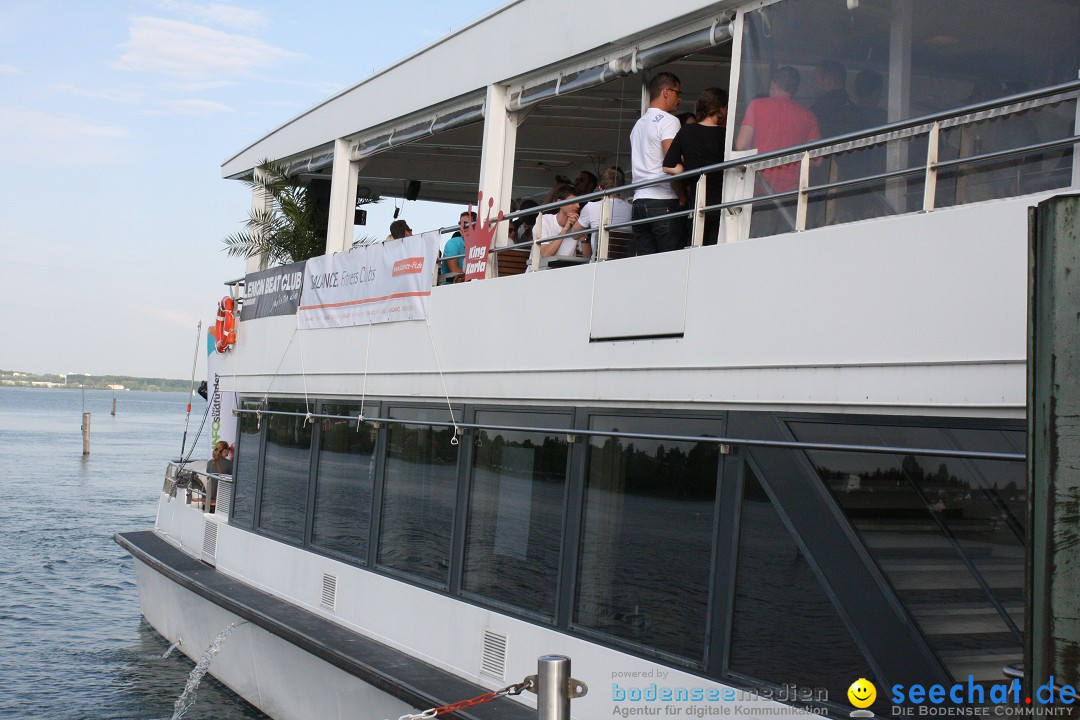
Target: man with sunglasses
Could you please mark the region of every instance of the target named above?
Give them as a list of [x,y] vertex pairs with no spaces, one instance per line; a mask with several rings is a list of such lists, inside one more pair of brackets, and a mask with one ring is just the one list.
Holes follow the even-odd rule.
[[[631,134],[631,145],[633,182],[666,177],[662,168],[665,155],[681,124],[674,113],[679,107],[681,95],[681,83],[676,75],[668,72],[660,72],[649,83],[650,104],[645,114],[636,122]],[[679,249],[685,246],[685,220],[681,218],[668,218],[633,226],[636,254],[640,255]],[[671,182],[662,182],[635,190],[632,208],[632,220],[640,220],[664,215],[680,210],[680,201]]]

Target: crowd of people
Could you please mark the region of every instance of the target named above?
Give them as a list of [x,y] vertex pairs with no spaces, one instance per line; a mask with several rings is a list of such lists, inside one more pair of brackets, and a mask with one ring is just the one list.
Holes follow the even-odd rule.
[[[882,75],[870,70],[861,71],[853,81],[854,99],[847,93],[847,71],[841,63],[826,59],[813,68],[813,104],[808,108],[794,99],[802,82],[800,72],[791,66],[778,67],[770,77],[768,93],[749,102],[732,145],[734,149],[766,153],[883,124],[886,116],[880,107]],[[696,98],[693,112],[676,114],[682,103],[682,85],[675,73],[661,72],[652,77],[648,86],[649,106],[630,131],[632,182],[659,180],[723,162],[727,144],[728,94],[724,89],[707,87]],[[692,229],[689,210],[694,206],[698,183],[677,178],[637,188],[630,201],[613,195],[610,225],[633,222],[634,254],[641,255],[680,249],[690,244]],[[526,214],[507,221],[509,243],[529,247],[542,258],[573,256],[588,259],[595,256],[601,201],[582,204],[571,202],[542,215]],[[543,202],[528,198],[511,204],[512,213],[625,185],[623,169],[610,166],[600,176],[583,169],[573,181],[559,174]],[[870,175],[884,168],[880,147],[835,158],[824,164],[819,157],[812,161],[813,185]],[[750,236],[768,235],[793,229],[796,200],[792,197],[755,203]],[[759,196],[790,192],[799,187],[799,163],[790,163],[758,171],[754,193]],[[462,213],[458,229],[444,246],[441,274],[453,276],[461,272],[467,223],[476,222],[476,214]],[[722,203],[723,172],[706,173],[705,206]],[[702,243],[709,245],[719,241],[721,210],[705,212]],[[811,210],[820,225],[825,213],[824,197],[813,200]],[[850,199],[844,209],[852,220],[859,210]],[[534,243],[552,237],[550,242]]]

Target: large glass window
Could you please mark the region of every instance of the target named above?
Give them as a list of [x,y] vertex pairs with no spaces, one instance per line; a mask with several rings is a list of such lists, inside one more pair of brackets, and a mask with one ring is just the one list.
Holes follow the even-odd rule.
[[[357,420],[333,419],[326,418],[321,421],[321,435],[311,542],[315,546],[345,555],[354,560],[362,562],[367,560],[375,466],[376,429],[369,423],[358,424]],[[323,405],[322,414],[359,418],[360,405]]]
[[[815,574],[750,466],[745,465],[740,513],[738,557],[729,664],[731,670],[752,678],[783,686],[793,684],[802,690],[826,689],[829,698],[843,698],[853,678],[868,678],[878,682]],[[884,693],[879,689],[879,703],[874,709],[887,715],[888,707]]]
[[[236,457],[234,462],[233,495],[229,517],[230,523],[251,529],[254,521],[255,501],[258,477],[261,425],[256,415],[252,413],[244,413],[239,416],[238,427],[239,436],[236,445]],[[253,402],[244,402],[242,406],[244,410],[256,410],[260,404]]]
[[[752,103],[751,124],[756,126],[754,148],[774,150],[808,141],[800,129],[810,113],[824,139],[1077,79],[1080,61],[1080,4],[1072,0],[1001,0],[990,7],[982,0],[861,0],[857,4],[825,0],[783,0],[744,14],[743,54],[737,95],[736,128],[740,131]],[[936,196],[937,207],[1069,186],[1072,150],[1062,149],[1033,154],[966,163],[940,171]],[[1075,99],[943,129],[939,149],[940,160],[958,159],[1069,137],[1075,129]],[[919,209],[922,205],[922,176],[854,186],[812,195],[808,218],[809,227]],[[928,135],[922,134],[827,156],[812,170],[811,185],[850,180],[880,172],[925,166]],[[760,175],[780,191],[775,180],[784,174],[782,169],[766,170]],[[754,208],[763,220],[773,214],[764,202]],[[777,222],[771,232],[790,229]]]
[[[562,530],[565,480],[569,452],[565,432],[521,432],[484,429],[476,434],[466,535],[466,548],[463,587],[466,591],[550,617],[554,616]],[[530,427],[570,427],[571,417],[563,415],[489,411],[477,411],[477,424]]]
[[[389,424],[383,487],[378,560],[379,564],[444,584],[448,582],[451,539],[456,498],[458,445],[451,442],[454,437],[453,427],[404,422]],[[451,422],[448,409],[398,407],[390,409],[390,417],[403,420]]]
[[268,408],[272,411],[299,413],[299,416],[283,415],[265,415],[262,421],[268,423],[266,449],[259,514],[259,527],[298,545],[303,541],[307,503],[307,492],[311,453],[311,425],[305,421],[305,404],[292,402],[271,402]]
[[[578,564],[574,619],[575,624],[699,661],[704,659],[706,622],[709,594],[712,540],[719,456],[716,444],[599,436],[589,439],[583,528]],[[593,416],[589,429],[611,432],[661,433],[694,436],[720,434],[719,421],[705,419]]]
[[[965,680],[970,673],[978,681],[998,681],[1003,658],[1019,659],[1022,655],[1020,632],[1023,625],[1025,475],[1023,462],[978,461],[918,454],[896,455],[818,451],[807,453],[821,479],[832,492],[911,615],[956,680]],[[1021,452],[1024,433],[1020,431],[790,422],[789,426],[799,441],[1008,452]]]

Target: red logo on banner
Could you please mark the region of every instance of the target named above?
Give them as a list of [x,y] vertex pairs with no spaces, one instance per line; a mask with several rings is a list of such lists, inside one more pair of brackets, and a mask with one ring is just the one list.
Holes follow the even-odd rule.
[[424,257],[414,257],[400,260],[395,262],[392,269],[392,277],[409,274],[417,274],[423,272],[424,261]]
[[[462,230],[465,242],[464,277],[465,281],[485,278],[489,253],[496,230],[497,223],[503,220],[503,212],[499,211],[495,220],[491,220],[491,213],[494,203],[493,198],[489,198],[487,214],[483,221],[471,226],[468,222]],[[483,195],[481,191],[478,195],[478,210],[482,204]],[[470,214],[472,210],[471,203],[469,209]]]

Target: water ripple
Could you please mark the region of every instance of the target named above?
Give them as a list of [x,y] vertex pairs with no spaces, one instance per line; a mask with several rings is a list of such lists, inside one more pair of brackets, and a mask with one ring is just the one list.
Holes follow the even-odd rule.
[[[0,505],[0,699],[0,720],[168,720],[194,665],[180,653],[162,659],[168,644],[141,619],[130,557],[112,541],[113,532],[153,526],[157,494],[167,460],[178,453],[187,397],[184,393],[123,393],[118,416],[109,416],[112,394],[106,391],[86,391],[86,409],[93,413],[91,456],[82,458],[80,430],[82,396],[77,391],[0,388],[0,491],[6,499]],[[200,686],[198,701],[184,717],[188,720],[239,720],[265,717],[209,677]],[[194,407],[192,430],[204,408]]]

